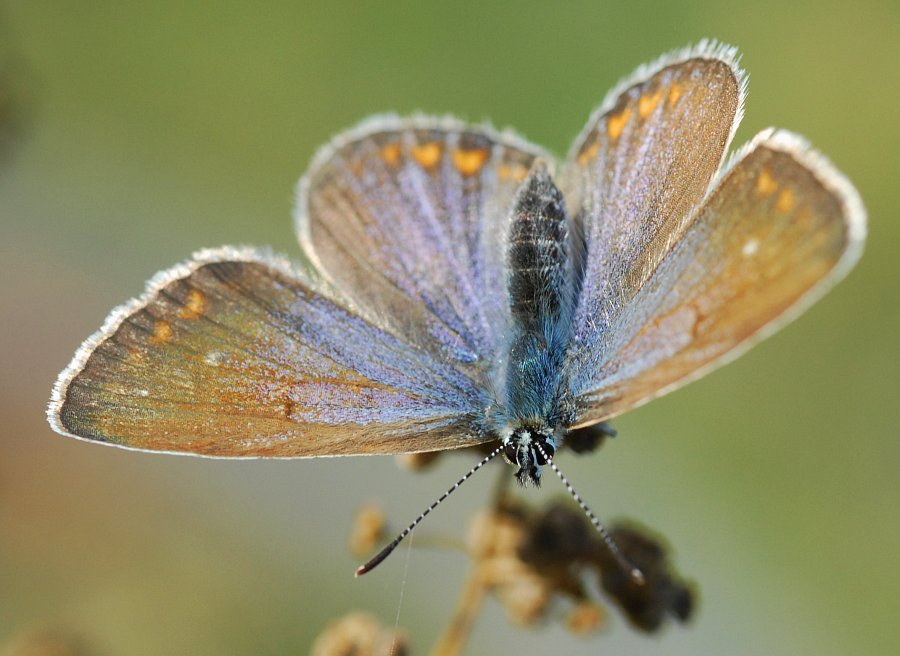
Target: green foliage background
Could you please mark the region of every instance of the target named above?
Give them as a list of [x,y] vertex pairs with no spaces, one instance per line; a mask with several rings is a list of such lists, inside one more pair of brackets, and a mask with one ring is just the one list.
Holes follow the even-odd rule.
[[[736,145],[770,124],[803,133],[857,184],[870,213],[870,241],[857,271],[797,322],[724,370],[618,420],[620,438],[589,459],[566,456],[561,464],[601,516],[632,516],[664,534],[675,548],[677,567],[698,582],[703,603],[691,627],[672,627],[653,640],[635,635],[614,612],[608,631],[589,642],[570,636],[557,621],[530,632],[509,626],[498,605],[489,603],[474,636],[471,653],[584,652],[686,654],[888,654],[900,643],[900,410],[900,226],[897,176],[900,169],[900,4],[886,0],[739,3],[705,2],[429,3],[161,2],[9,2],[0,7],[0,79],[18,112],[0,161],[0,646],[47,626],[83,635],[93,654],[302,654],[327,621],[353,609],[369,609],[391,626],[404,577],[407,583],[399,622],[410,629],[417,653],[424,653],[447,620],[468,562],[455,552],[418,549],[397,555],[369,578],[353,580],[354,560],[343,550],[352,512],[363,499],[381,499],[396,525],[406,523],[469,464],[455,455],[423,477],[398,470],[390,458],[289,462],[222,462],[121,452],[56,437],[42,418],[52,382],[81,340],[96,329],[110,308],[141,291],[144,279],[204,246],[248,242],[296,255],[290,220],[293,187],[317,146],[369,114],[382,111],[449,113],[515,127],[532,140],[562,153],[608,88],[642,62],[708,36],[740,46],[751,90]],[[492,476],[471,482],[415,535],[462,535],[467,519],[489,493]],[[529,496],[541,503],[559,492],[550,484]]]

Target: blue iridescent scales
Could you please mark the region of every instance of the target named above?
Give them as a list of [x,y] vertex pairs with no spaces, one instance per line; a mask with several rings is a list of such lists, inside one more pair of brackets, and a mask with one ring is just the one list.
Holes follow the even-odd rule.
[[861,253],[865,232],[865,211],[854,188],[832,165],[794,134],[765,130],[723,164],[742,113],[745,79],[732,48],[705,42],[641,68],[608,95],[562,162],[513,134],[450,119],[377,117],[342,135],[320,151],[299,186],[295,223],[307,268],[267,253],[227,247],[203,252],[152,279],[145,294],[114,310],[102,328],[82,345],[54,388],[47,416],[59,433],[127,448],[223,457],[296,457],[430,451],[541,436],[540,448],[528,446],[531,477],[539,476],[539,452],[551,457],[570,429],[603,421],[675,388],[739,354],[795,316],[848,272]]

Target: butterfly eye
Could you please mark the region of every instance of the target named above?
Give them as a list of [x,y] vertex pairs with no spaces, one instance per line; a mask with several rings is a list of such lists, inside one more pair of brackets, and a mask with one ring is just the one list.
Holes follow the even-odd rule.
[[539,441],[542,448],[535,451],[535,460],[538,465],[545,465],[552,459],[555,454],[555,449],[551,441],[543,436],[539,436]]
[[506,460],[511,464],[518,464],[517,459],[517,443],[513,441],[507,441],[503,446],[503,453]]

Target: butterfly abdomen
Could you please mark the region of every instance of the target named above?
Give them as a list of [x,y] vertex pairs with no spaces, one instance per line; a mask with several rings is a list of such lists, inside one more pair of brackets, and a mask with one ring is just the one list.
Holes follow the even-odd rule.
[[552,180],[545,166],[539,163],[535,165],[519,192],[513,207],[507,242],[508,292],[513,329],[509,347],[506,392],[506,409],[509,416],[520,419],[552,421],[559,403],[559,381],[568,340],[573,301],[573,271],[570,253],[569,221],[562,194]]

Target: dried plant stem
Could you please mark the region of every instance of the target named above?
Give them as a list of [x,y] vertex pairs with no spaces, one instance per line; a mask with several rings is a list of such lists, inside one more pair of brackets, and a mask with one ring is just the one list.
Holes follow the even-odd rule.
[[[431,656],[454,656],[461,654],[472,632],[490,585],[489,576],[482,563],[476,559],[458,597],[455,611],[448,624],[430,652]],[[497,479],[492,495],[492,506],[495,511],[500,508],[508,491],[509,478],[504,470]]]
[[470,572],[464,584],[457,602],[455,611],[447,626],[430,652],[432,656],[454,656],[461,654],[472,632],[476,618],[479,613],[487,592],[487,587],[483,573],[483,568],[476,563]]

